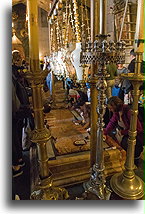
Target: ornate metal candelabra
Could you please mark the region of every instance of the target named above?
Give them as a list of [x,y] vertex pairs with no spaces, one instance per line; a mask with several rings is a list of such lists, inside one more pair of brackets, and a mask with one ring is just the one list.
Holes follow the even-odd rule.
[[[102,64],[106,65],[112,63],[117,63],[121,62],[124,63],[125,61],[125,42],[121,41],[122,42],[116,42],[116,44],[113,40],[107,41],[107,37],[111,36],[110,35],[100,34],[95,37],[98,37],[98,40],[95,40],[93,44],[91,41],[90,41],[84,44],[82,44],[81,61],[82,64],[90,64],[93,62],[94,64],[98,64],[98,66],[102,65]],[[101,68],[102,72],[104,70],[106,70]],[[99,71],[98,72],[99,74]]]
[[116,45],[114,41],[107,41],[107,37],[110,35],[106,35],[105,24],[106,20],[105,19],[105,13],[106,1],[104,0],[100,0],[100,34],[96,36],[98,39],[93,42],[89,42],[85,44],[82,44],[81,63],[84,64],[89,64],[93,63],[97,65],[98,69],[98,71],[95,76],[96,76],[98,81],[97,82],[96,86],[98,91],[98,104],[97,111],[98,115],[97,130],[96,153],[96,162],[91,169],[91,175],[90,179],[88,183],[84,184],[85,190],[93,193],[98,196],[100,200],[105,200],[109,199],[111,193],[110,191],[106,186],[106,182],[104,174],[104,167],[103,132],[103,128],[104,124],[103,122],[103,118],[105,107],[105,101],[106,97],[105,93],[107,86],[106,80],[107,74],[106,69],[106,65],[110,63],[115,63],[124,62],[125,60],[125,43],[123,42],[117,42]]

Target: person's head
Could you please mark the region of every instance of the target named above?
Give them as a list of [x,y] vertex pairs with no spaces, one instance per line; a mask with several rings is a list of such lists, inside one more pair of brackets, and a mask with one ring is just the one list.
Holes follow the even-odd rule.
[[76,88],[80,89],[79,88],[82,86],[78,83],[76,83]]
[[120,80],[119,76],[115,78],[115,86],[119,86],[120,82],[121,84],[121,78]]
[[117,68],[120,69],[122,69],[124,67],[122,63],[118,63],[120,64],[117,64]]
[[130,52],[130,56],[131,60],[135,58],[136,58],[136,52],[135,54],[134,50],[133,48]]
[[46,103],[45,102],[43,112],[45,113],[49,113],[51,111],[51,107],[50,104]]
[[113,112],[118,112],[122,110],[123,102],[119,97],[115,96],[111,97],[108,99],[107,105],[109,110]]

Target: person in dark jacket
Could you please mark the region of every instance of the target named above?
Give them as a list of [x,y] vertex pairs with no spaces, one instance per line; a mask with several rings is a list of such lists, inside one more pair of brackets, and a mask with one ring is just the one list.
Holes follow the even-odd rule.
[[130,52],[130,55],[131,61],[128,66],[129,73],[134,73],[135,71],[135,65],[136,53],[135,53],[133,48]]
[[[128,133],[130,127],[131,111],[128,105],[124,105],[122,100],[119,97],[115,96],[113,97],[111,97],[108,101],[108,106],[109,110],[113,112],[113,115],[109,122],[107,126],[104,130],[104,134],[107,135],[116,128],[117,128],[118,137],[119,135],[120,137],[120,143],[123,149],[126,150],[127,150]],[[140,155],[143,150],[143,128],[141,123],[138,118],[137,121],[137,132],[135,150],[135,160],[137,160],[140,156]]]
[[[134,50],[133,48],[130,52],[130,58],[131,60],[128,66],[128,73],[135,73],[135,68],[136,54],[134,51]],[[125,85],[127,86],[126,89],[126,93],[124,94],[128,94],[132,89],[133,91],[133,87],[130,81],[129,80],[125,80]]]
[[12,165],[13,177],[15,177],[20,176],[23,172],[21,166],[24,166],[24,163],[22,157],[22,146],[20,138],[18,133],[19,131],[22,132],[20,125],[20,120],[18,116],[17,116],[19,112],[20,106],[20,102],[16,94],[16,92],[15,87],[13,81],[12,83]]

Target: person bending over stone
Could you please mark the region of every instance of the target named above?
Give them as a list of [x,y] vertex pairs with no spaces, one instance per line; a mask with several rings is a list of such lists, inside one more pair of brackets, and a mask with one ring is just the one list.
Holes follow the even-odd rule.
[[[113,112],[113,115],[110,120],[107,126],[104,130],[104,134],[107,135],[116,128],[117,132],[116,137],[123,149],[127,151],[127,146],[128,146],[127,142],[129,137],[128,132],[130,127],[131,111],[128,105],[124,105],[122,100],[119,97],[116,96],[109,98],[108,103],[107,102],[109,110]],[[143,150],[143,128],[141,123],[138,118],[137,121],[137,132],[136,141],[134,159],[135,157],[135,163],[137,166],[140,155]]]

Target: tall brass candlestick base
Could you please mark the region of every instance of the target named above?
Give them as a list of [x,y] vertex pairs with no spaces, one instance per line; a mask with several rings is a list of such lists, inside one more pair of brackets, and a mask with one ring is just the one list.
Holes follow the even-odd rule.
[[44,71],[40,71],[39,62],[39,55],[38,32],[38,1],[36,0],[27,0],[28,12],[28,19],[29,41],[29,49],[30,67],[30,71],[26,74],[31,84],[32,90],[32,95],[34,115],[35,124],[35,128],[32,134],[31,140],[35,143],[37,144],[38,155],[39,169],[40,181],[40,185],[37,186],[35,191],[31,194],[31,199],[36,200],[60,200],[68,198],[68,194],[66,190],[58,187],[53,187],[52,184],[52,179],[50,171],[48,165],[48,158],[46,145],[51,138],[50,130],[46,129],[44,124],[44,120],[42,100],[42,89],[44,77],[48,74]]
[[139,92],[140,94],[139,88],[141,84],[145,78],[141,73],[140,75],[140,68],[139,63],[141,63],[141,58],[139,52],[137,55],[137,64],[138,72],[134,74],[133,73],[125,74],[123,76],[130,80],[133,86],[133,96],[132,113],[130,123],[129,137],[128,141],[127,156],[125,165],[125,169],[123,173],[119,173],[114,175],[111,179],[110,183],[113,190],[113,191],[121,197],[127,199],[133,200],[140,199],[143,197],[144,193],[144,185],[143,181],[139,177],[135,175],[134,170],[134,155],[136,140],[137,130],[136,132],[137,120],[138,108],[138,104]]
[[141,64],[143,59],[144,45],[145,42],[144,37],[144,5],[144,0],[138,0],[138,5],[137,16],[136,27],[135,40],[134,47],[136,54],[135,73],[133,73],[123,74],[124,77],[130,80],[133,86],[133,96],[132,111],[130,123],[130,128],[128,133],[129,135],[128,144],[126,161],[125,165],[125,169],[123,173],[115,174],[112,178],[110,182],[111,186],[115,193],[122,197],[123,198],[133,200],[140,199],[143,197],[144,193],[144,185],[143,181],[139,177],[135,175],[134,170],[134,156],[136,140],[137,132],[137,124],[138,106],[139,92],[140,94],[139,88],[145,79],[145,77],[140,73],[141,69]]
[[64,188],[54,187],[52,184],[52,179],[50,176],[49,178],[44,180],[39,183],[41,184],[37,186],[35,190],[31,195],[31,200],[65,200],[69,198],[68,192]]
[[[97,128],[97,124],[96,126],[98,117],[96,110],[98,102],[97,103],[98,92],[96,88],[96,85],[98,81],[98,78],[96,77],[92,77],[90,81],[89,82],[91,87],[90,92],[91,90],[90,98],[91,96],[91,126],[90,143],[90,167],[92,168],[93,166],[96,162],[96,150]],[[94,70],[94,66],[94,65],[90,66],[93,67],[93,68],[90,68]]]
[[48,143],[50,143],[51,139],[51,134],[49,129],[45,128],[44,124],[43,107],[41,97],[41,93],[43,85],[43,80],[46,75],[45,71],[41,72],[34,73],[30,72],[26,73],[26,76],[30,83],[31,83],[33,100],[33,105],[35,124],[35,128],[33,132],[32,130],[31,137],[31,141],[37,145],[38,156],[39,168],[40,183],[36,186],[34,191],[32,192],[31,197],[32,200],[63,200],[68,198],[69,197],[67,192],[64,188],[54,187],[52,184],[52,178],[48,165],[47,144]]
[[96,163],[94,164],[92,169],[90,181],[84,185],[85,189],[95,194],[99,199],[104,200],[109,200],[111,193],[111,192],[106,186],[106,180],[104,174],[104,168],[105,170],[104,163],[104,152],[103,143],[104,145],[103,138],[103,126],[104,128],[103,116],[105,112],[105,101],[106,97],[105,92],[107,87],[106,76],[107,75],[105,69],[106,71],[105,64],[106,64],[105,60],[100,60],[100,62],[98,66],[98,72],[97,77],[98,75],[98,80],[96,85],[98,92],[98,104],[97,111],[98,115],[97,132],[96,152]]

